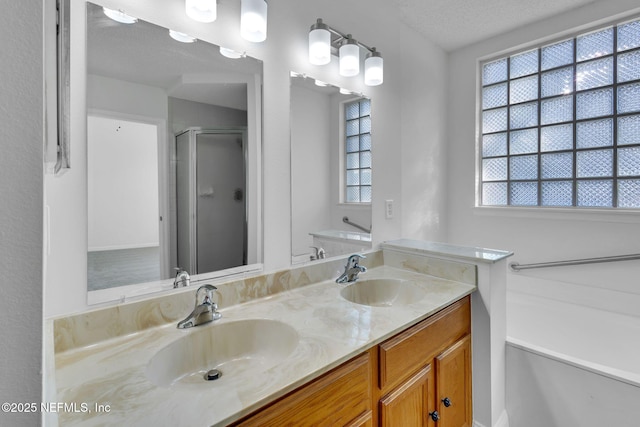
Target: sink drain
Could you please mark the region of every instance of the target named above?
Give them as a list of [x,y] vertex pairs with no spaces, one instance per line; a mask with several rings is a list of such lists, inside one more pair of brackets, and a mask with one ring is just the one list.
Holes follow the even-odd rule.
[[204,378],[206,381],[212,381],[216,380],[220,378],[222,374],[221,371],[220,371],[216,369],[212,369],[205,373]]

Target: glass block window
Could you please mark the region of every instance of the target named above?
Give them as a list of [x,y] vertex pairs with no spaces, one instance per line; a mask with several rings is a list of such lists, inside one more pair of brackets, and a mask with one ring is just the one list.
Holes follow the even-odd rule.
[[640,208],[640,19],[615,25],[481,64],[481,127],[480,146],[481,206],[540,206],[557,207]]
[[344,104],[345,122],[345,190],[344,201],[348,203],[371,203],[371,130],[370,99],[363,98],[359,100]]

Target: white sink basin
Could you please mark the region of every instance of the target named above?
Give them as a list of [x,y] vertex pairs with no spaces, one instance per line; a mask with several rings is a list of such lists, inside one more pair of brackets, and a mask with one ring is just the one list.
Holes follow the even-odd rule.
[[392,306],[407,305],[420,300],[426,295],[426,292],[409,281],[400,279],[360,279],[356,282],[348,286],[341,290],[341,296],[347,300],[358,304],[372,306]]
[[213,382],[221,382],[236,375],[251,372],[258,374],[280,362],[293,352],[299,341],[297,332],[290,326],[279,321],[264,319],[249,319],[218,324],[214,323],[194,328],[192,332],[164,347],[153,356],[146,367],[147,378],[154,384],[161,387],[167,387],[177,384],[212,384],[204,379],[204,374],[213,369],[218,369],[221,373],[220,378]]

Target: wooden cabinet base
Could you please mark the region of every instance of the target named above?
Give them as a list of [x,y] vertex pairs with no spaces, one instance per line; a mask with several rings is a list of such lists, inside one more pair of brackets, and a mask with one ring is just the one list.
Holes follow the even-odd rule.
[[470,297],[465,297],[430,317],[358,356],[233,425],[245,427],[318,426],[381,427],[470,427],[472,423],[471,378],[471,328]]

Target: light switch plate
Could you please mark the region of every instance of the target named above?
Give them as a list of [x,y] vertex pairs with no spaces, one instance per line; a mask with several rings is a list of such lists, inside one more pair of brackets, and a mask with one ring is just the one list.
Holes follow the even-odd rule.
[[385,215],[386,219],[390,219],[393,218],[394,211],[393,206],[393,200],[385,200]]

